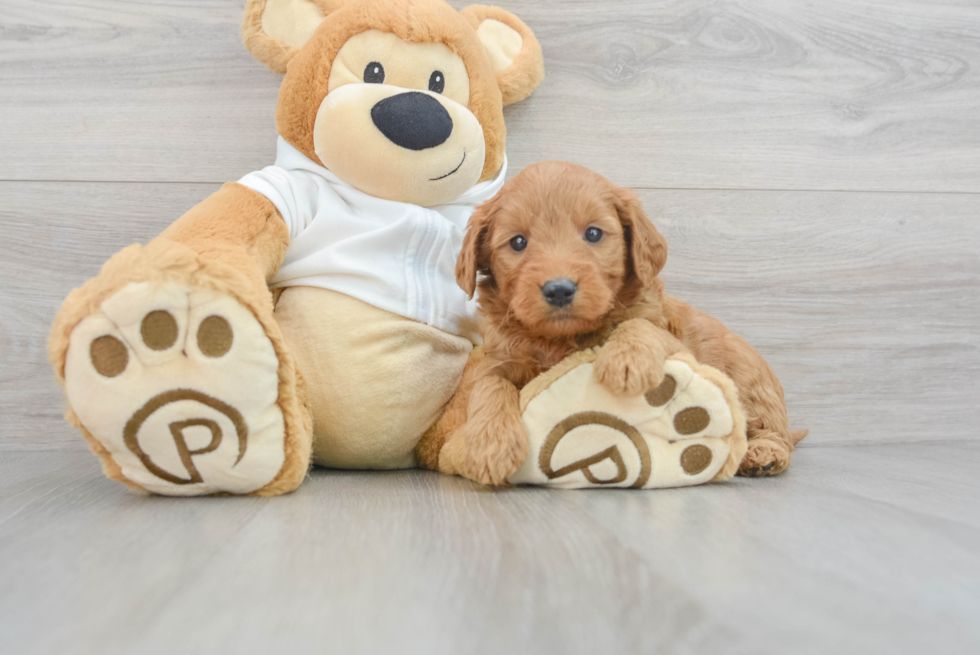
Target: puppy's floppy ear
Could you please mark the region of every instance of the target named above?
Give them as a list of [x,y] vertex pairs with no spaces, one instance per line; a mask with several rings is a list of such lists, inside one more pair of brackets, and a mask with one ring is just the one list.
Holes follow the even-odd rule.
[[345,0],[247,0],[242,22],[241,29],[244,44],[254,57],[275,72],[285,73],[288,62],[309,39],[326,15],[340,7]]
[[629,251],[629,260],[627,268],[627,280],[631,277],[638,278],[645,287],[654,285],[656,277],[665,265],[667,257],[667,243],[647,217],[640,202],[632,190],[620,188],[616,192],[616,209],[624,229],[624,234]]
[[487,244],[487,240],[496,210],[495,197],[479,206],[469,220],[462,246],[461,252],[457,260],[455,272],[458,285],[472,298],[476,289],[476,277],[478,272],[490,273],[490,252]]
[[530,28],[513,14],[497,7],[474,5],[461,10],[461,14],[473,25],[491,61],[503,99],[503,104],[508,105],[524,99],[539,85],[544,76],[543,56],[540,45]]

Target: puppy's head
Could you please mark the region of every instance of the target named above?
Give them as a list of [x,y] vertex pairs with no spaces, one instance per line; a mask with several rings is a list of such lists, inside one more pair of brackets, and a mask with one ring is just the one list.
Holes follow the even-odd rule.
[[457,282],[471,297],[475,291],[477,272],[487,276],[481,286],[481,303],[490,320],[503,311],[519,321],[530,333],[543,337],[587,333],[600,328],[604,318],[615,306],[631,302],[642,288],[653,288],[667,258],[666,242],[649,221],[632,191],[618,187],[585,167],[563,162],[542,162],[529,167],[507,183],[495,197],[480,207],[470,220],[456,269]]

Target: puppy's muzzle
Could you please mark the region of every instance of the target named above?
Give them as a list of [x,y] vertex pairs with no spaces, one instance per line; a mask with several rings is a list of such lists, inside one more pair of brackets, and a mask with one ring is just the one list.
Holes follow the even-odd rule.
[[560,308],[571,304],[578,289],[577,284],[568,278],[560,278],[547,281],[541,288],[542,293],[547,303],[554,307]]
[[447,141],[453,130],[453,122],[447,110],[434,98],[421,92],[407,92],[388,97],[375,104],[371,110],[372,119],[375,125],[387,138],[398,146],[417,151],[436,147]]

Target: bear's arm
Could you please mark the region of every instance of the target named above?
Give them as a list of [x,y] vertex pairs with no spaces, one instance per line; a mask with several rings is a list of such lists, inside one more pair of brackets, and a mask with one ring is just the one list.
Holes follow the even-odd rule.
[[290,240],[288,229],[275,205],[263,195],[235,182],[228,182],[218,191],[199,203],[164,231],[159,237],[182,243],[210,261],[226,258],[228,253],[244,254],[253,260],[268,282],[280,267]]

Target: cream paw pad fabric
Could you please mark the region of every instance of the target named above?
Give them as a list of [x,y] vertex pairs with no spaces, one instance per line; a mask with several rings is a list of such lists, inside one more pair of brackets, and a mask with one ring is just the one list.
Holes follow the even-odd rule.
[[592,375],[597,350],[579,352],[535,380],[521,392],[521,405],[530,445],[527,461],[508,481],[514,484],[534,484],[568,488],[613,487],[647,489],[696,485],[733,476],[747,448],[744,418],[733,382],[717,369],[700,364],[689,354],[676,354],[666,361],[664,383],[641,396],[619,397],[608,392]]
[[132,283],[101,304],[101,312],[84,319],[72,333],[65,369],[65,391],[83,426],[107,450],[126,478],[153,493],[183,496],[224,492],[238,494],[253,492],[272,481],[284,464],[284,419],[278,403],[278,360],[273,346],[254,316],[231,297],[206,289],[178,284]]

